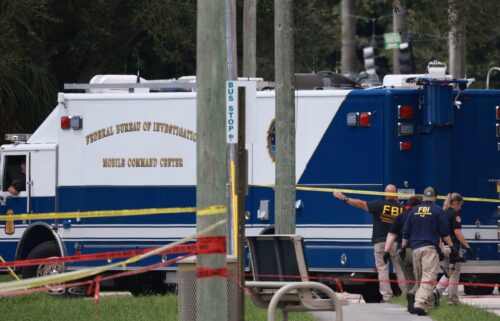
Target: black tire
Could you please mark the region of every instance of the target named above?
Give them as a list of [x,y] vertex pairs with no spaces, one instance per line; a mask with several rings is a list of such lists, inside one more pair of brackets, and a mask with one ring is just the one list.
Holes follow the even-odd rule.
[[[47,241],[40,244],[33,249],[29,252],[26,258],[27,260],[34,259],[53,257],[57,257],[61,256],[59,249],[55,241]],[[37,273],[40,266],[26,266],[22,268],[22,273],[23,279],[38,277]]]
[[[480,287],[469,285],[464,285],[464,290],[465,294],[470,295],[491,295],[493,292],[495,287]],[[473,275],[468,278],[467,282],[476,283],[497,283],[495,282],[497,281],[487,277],[477,275]]]
[[163,283],[162,278],[162,274],[157,272],[150,272],[123,279],[123,280],[128,286],[129,291],[135,296],[161,295],[171,293],[176,287],[169,286]]
[[259,234],[260,235],[271,235],[275,234],[275,226],[273,225],[271,225],[267,227],[262,230]]
[[484,287],[468,286],[464,286],[464,290],[465,294],[470,295],[489,295],[493,293],[494,287]]
[[[58,245],[55,241],[47,241],[40,244],[30,251],[26,258],[27,260],[54,257],[60,257],[61,255]],[[85,286],[65,288],[58,288],[56,285],[49,290],[49,295],[60,297],[79,297],[85,295],[87,287]],[[23,279],[38,277],[45,275],[52,274],[46,271],[48,268],[44,268],[44,265],[40,265],[36,266],[29,266],[23,267],[21,271]],[[54,268],[58,271],[52,273],[60,273],[64,271],[64,265],[53,264]]]
[[379,283],[377,282],[371,282],[364,285],[361,294],[363,298],[366,303],[380,303],[382,300],[382,296],[379,291]]

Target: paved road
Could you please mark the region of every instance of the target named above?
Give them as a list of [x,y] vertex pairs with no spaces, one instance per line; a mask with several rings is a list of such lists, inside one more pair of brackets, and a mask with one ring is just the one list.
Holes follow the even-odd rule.
[[[343,309],[343,316],[345,321],[362,321],[366,320],[375,321],[385,321],[389,320],[406,321],[420,320],[423,321],[433,321],[428,317],[412,315],[407,312],[406,308],[396,304],[380,303],[366,304],[359,294],[338,294],[344,300],[349,303]],[[496,288],[493,295],[485,296],[467,296],[463,291],[463,287],[459,287],[460,302],[471,305],[477,306],[488,310],[500,316],[500,296]],[[317,321],[331,321],[335,320],[335,312],[314,312],[313,315]]]
[[[373,321],[386,321],[390,320],[405,321],[431,321],[433,320],[426,316],[419,316],[408,313],[406,309],[400,305],[387,303],[373,303],[369,304],[363,303],[349,303],[349,305],[343,307],[343,321],[364,321],[368,320]],[[335,312],[314,312],[313,315],[317,321],[331,321],[335,320]]]
[[486,309],[491,312],[496,314],[500,316],[500,296],[497,288],[492,295],[484,296],[468,296],[463,293],[463,287],[459,287],[459,298],[460,302],[467,304],[472,305]]

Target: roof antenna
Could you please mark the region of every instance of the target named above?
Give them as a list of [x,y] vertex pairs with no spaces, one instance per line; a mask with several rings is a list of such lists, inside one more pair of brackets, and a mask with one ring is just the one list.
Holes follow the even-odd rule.
[[140,60],[138,50],[137,52],[137,76],[136,83],[140,83]]

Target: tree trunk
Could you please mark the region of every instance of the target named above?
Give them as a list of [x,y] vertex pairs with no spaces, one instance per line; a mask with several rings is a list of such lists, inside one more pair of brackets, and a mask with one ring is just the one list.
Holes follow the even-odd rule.
[[[401,0],[394,0],[393,19],[393,32],[400,34],[402,42],[404,41],[404,37],[403,28],[405,24],[406,20],[406,9],[403,4]],[[400,74],[401,72],[399,60],[399,49],[393,49],[393,74]]]
[[451,29],[449,33],[449,72],[454,79],[465,78],[466,74],[466,20],[464,8],[460,7],[459,2],[451,0],[449,3],[450,19]]
[[342,27],[342,37],[341,60],[341,72],[344,73],[354,71],[356,71],[356,44],[355,40],[356,32],[355,4],[355,0],[342,0],[341,5]]
[[256,4],[257,0],[244,0],[243,25],[243,77],[256,77]]

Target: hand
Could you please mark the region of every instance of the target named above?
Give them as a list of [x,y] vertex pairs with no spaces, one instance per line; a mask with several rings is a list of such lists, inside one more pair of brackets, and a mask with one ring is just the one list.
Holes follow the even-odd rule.
[[437,252],[439,259],[439,261],[443,261],[445,259],[445,255],[444,254],[439,247],[438,249],[437,247]]
[[406,255],[406,247],[401,247],[401,249],[399,251],[400,258],[404,261],[405,261]]
[[473,255],[473,251],[470,247],[465,249],[466,253],[469,258],[470,259]]
[[386,251],[384,251],[383,258],[384,263],[387,264],[388,264],[388,262],[391,257],[390,253]]
[[20,194],[19,191],[18,191],[12,186],[11,185],[8,189],[8,191],[11,195],[16,196]]
[[449,258],[449,262],[452,264],[459,262],[460,260],[458,249],[454,246],[450,246],[451,254],[450,252]]
[[338,199],[343,200],[347,197],[342,193],[340,192],[333,192],[333,196]]

